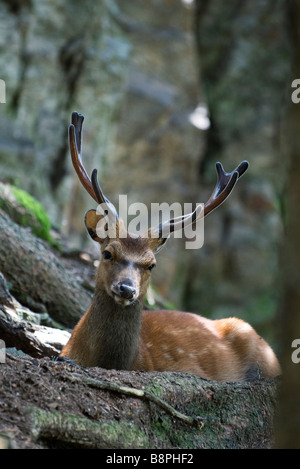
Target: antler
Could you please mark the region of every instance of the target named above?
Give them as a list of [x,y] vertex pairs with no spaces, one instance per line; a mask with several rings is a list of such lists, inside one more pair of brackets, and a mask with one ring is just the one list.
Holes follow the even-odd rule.
[[212,194],[208,200],[204,205],[204,216],[208,215],[212,211],[220,205],[225,201],[232,191],[237,181],[245,172],[248,168],[249,164],[247,161],[243,161],[237,168],[230,173],[226,173],[223,168],[222,164],[220,162],[216,163],[217,177],[217,183]]
[[71,123],[69,127],[69,143],[72,162],[79,179],[83,186],[93,199],[99,204],[106,204],[112,214],[118,219],[118,215],[116,209],[104,195],[99,185],[97,178],[97,171],[95,168],[92,172],[91,179],[88,175],[82,163],[81,150],[82,137],[81,135],[84,116],[75,112],[72,113]]
[[248,169],[249,163],[243,160],[237,168],[230,173],[225,172],[221,163],[220,162],[216,163],[217,177],[217,183],[209,199],[204,205],[204,210],[202,210],[202,205],[198,205],[192,213],[186,215],[171,219],[159,225],[157,229],[151,230],[152,233],[158,233],[158,238],[163,238],[168,237],[171,233],[191,224],[196,222],[199,218],[204,217],[215,209],[225,201],[232,191],[237,181],[245,172]]

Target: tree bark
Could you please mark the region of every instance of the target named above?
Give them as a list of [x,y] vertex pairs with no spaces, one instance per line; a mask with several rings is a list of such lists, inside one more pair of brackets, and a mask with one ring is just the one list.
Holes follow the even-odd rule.
[[13,347],[33,357],[41,358],[46,356],[51,357],[58,356],[62,349],[63,345],[67,343],[67,341],[70,336],[68,332],[54,328],[33,324],[27,321],[20,320],[14,313],[14,311],[4,307],[0,307],[0,338],[5,344],[5,348]]
[[[46,359],[32,361],[27,358],[15,358],[8,355],[6,363],[0,367],[1,384],[0,391],[0,400],[3,404],[1,414],[0,431],[11,439],[11,428],[14,428],[13,438],[15,446],[25,448],[77,448],[118,449],[131,448],[142,449],[259,448],[270,448],[272,444],[272,426],[277,383],[272,380],[247,383],[220,383],[181,373],[151,373],[105,370],[98,368],[85,369]],[[148,397],[154,395],[154,401]],[[182,418],[183,414],[189,418]]]

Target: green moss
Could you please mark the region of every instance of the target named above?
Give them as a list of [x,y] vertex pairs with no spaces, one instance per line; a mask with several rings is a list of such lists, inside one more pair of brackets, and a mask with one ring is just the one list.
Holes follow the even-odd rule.
[[[10,186],[10,190],[13,195],[16,199],[26,210],[18,222],[23,226],[30,226],[34,234],[39,237],[47,241],[52,245],[56,246],[56,242],[53,238],[50,233],[51,225],[50,220],[47,214],[41,204],[28,193],[21,189],[14,186]],[[32,224],[30,221],[31,216],[35,217],[36,223]]]
[[173,420],[169,416],[165,416],[161,413],[158,415],[152,415],[151,429],[156,439],[164,443],[167,447],[178,448],[184,448],[195,449],[201,447],[201,441],[203,441],[203,446],[205,442],[205,435],[210,434],[208,433],[212,430],[204,427],[201,429],[189,426],[183,424],[181,425],[177,423],[176,427],[176,431],[174,431],[174,424]]
[[95,422],[85,417],[80,417],[76,415],[57,412],[49,412],[36,408],[31,408],[29,411],[31,415],[31,432],[35,440],[48,441],[50,447],[73,448],[93,448],[98,449],[119,448],[123,449],[132,448],[136,449],[149,447],[148,437],[142,432],[138,426],[133,423],[111,420]]

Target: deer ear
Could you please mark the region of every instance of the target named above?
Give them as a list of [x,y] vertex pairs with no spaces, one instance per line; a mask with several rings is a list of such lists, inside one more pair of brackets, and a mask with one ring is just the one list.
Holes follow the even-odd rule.
[[153,233],[151,229],[149,229],[148,232],[149,241],[150,247],[154,254],[156,254],[163,248],[166,243],[168,239],[166,236],[166,238],[160,237],[153,237]]
[[102,244],[105,239],[106,238],[100,238],[97,234],[97,225],[100,221],[104,219],[104,216],[96,213],[96,210],[92,209],[85,214],[85,224],[88,232],[91,238],[95,241]]

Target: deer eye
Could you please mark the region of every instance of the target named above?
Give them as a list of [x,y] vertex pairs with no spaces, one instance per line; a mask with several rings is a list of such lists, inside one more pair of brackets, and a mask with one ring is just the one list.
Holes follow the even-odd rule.
[[103,257],[105,260],[109,260],[112,259],[112,255],[110,251],[106,250],[104,250],[103,253]]
[[148,267],[148,270],[150,271],[157,265],[154,263],[152,264]]

